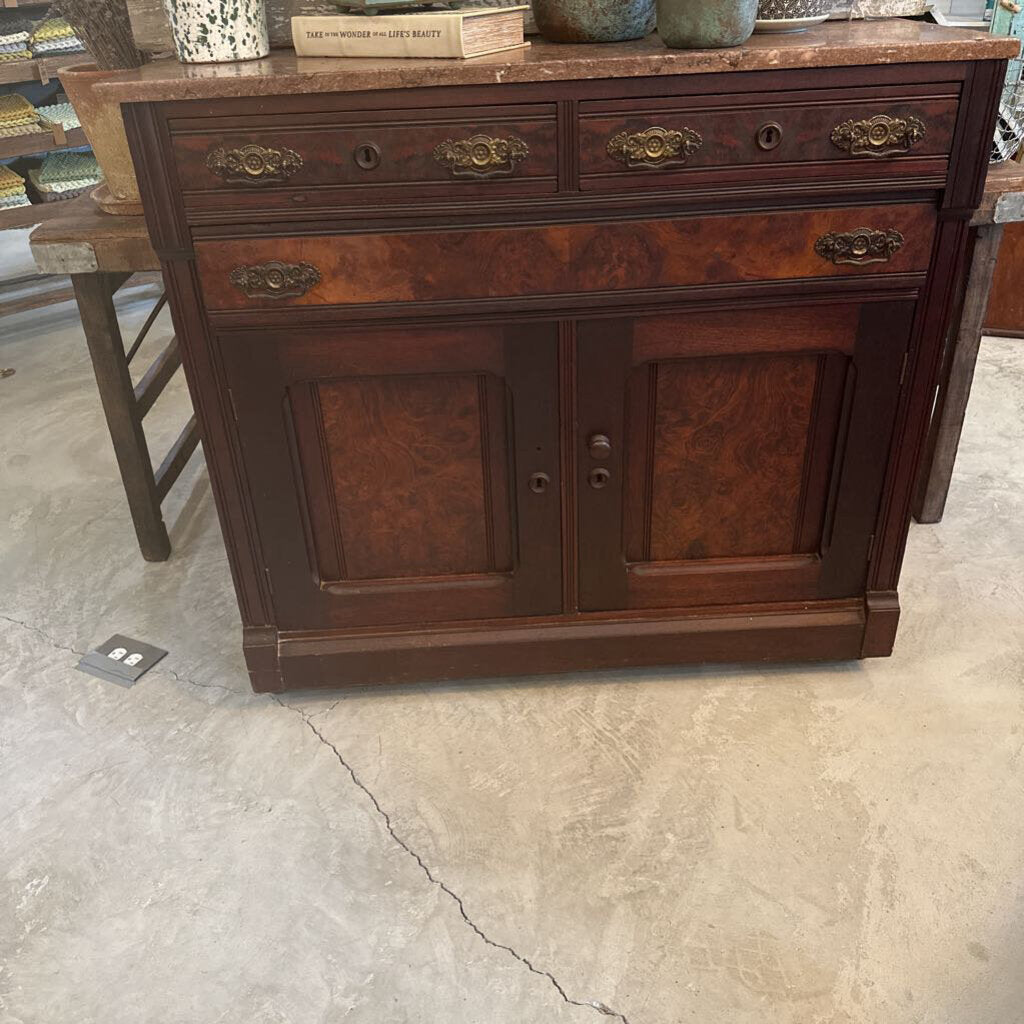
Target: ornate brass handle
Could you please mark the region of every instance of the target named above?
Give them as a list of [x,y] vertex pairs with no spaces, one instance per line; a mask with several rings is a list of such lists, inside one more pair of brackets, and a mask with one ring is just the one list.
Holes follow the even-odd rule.
[[836,265],[843,264],[862,265],[880,262],[888,262],[903,245],[905,240],[901,232],[895,229],[877,230],[866,228],[857,228],[850,232],[836,233],[828,233],[818,238],[814,247],[816,253],[824,259]]
[[209,170],[231,184],[270,185],[284,182],[303,166],[303,159],[297,152],[284,147],[277,149],[254,144],[249,144],[241,147],[230,149],[218,147],[210,152],[206,162]]
[[508,176],[513,173],[517,164],[529,155],[529,148],[525,142],[517,137],[497,138],[482,134],[478,134],[462,140],[446,139],[434,148],[433,156],[436,161],[448,167],[454,177],[485,178]]
[[906,153],[926,136],[926,127],[921,120],[913,116],[900,117],[883,114],[879,114],[872,117],[860,120],[848,120],[836,126],[831,133],[831,140],[834,145],[855,157],[884,157],[899,153]]
[[630,133],[623,131],[612,137],[607,144],[607,152],[610,157],[623,163],[630,168],[657,168],[674,165],[683,165],[702,147],[703,139],[697,132],[687,127],[677,130],[654,126],[640,132]]
[[266,263],[248,266],[239,266],[232,270],[229,277],[230,283],[250,298],[263,297],[275,299],[303,296],[321,281],[321,274],[315,266],[306,262],[294,263],[286,263],[278,261],[271,261]]

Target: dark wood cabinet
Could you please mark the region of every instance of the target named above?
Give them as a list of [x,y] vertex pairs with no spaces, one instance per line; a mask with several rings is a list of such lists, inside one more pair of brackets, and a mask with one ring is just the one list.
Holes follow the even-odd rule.
[[261,535],[278,538],[267,550],[267,569],[285,628],[380,625],[558,613],[562,608],[558,407],[557,326],[542,324],[277,332],[245,331],[223,337],[221,346],[256,523]]
[[[587,611],[851,597],[863,591],[885,465],[874,456],[891,438],[902,364],[908,352],[913,304],[882,301],[864,304],[746,308],[723,312],[584,322],[579,331],[579,436],[580,608]],[[614,438],[610,455],[590,451],[592,437]]]
[[985,60],[715,74],[660,74],[654,54],[649,75],[599,79],[129,104],[125,114],[156,248],[162,257],[242,613],[246,657],[256,690],[723,660],[850,658],[890,653],[899,616],[897,590],[915,470],[928,417],[938,356],[984,175],[988,134],[1004,62]]

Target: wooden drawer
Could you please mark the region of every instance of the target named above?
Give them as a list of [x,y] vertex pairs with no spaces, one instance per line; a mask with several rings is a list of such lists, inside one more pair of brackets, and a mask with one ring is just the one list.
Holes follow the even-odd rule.
[[609,293],[886,273],[924,273],[929,265],[935,221],[935,209],[926,203],[756,214],[650,219],[508,228],[255,238],[199,241],[195,247],[206,305],[213,310],[506,298],[563,294]]
[[772,168],[771,183],[794,179],[868,179],[945,174],[959,100],[954,88],[932,85],[911,90],[930,94],[866,98],[846,90],[832,90],[809,99],[807,93],[679,98],[673,100],[639,99],[581,104],[579,131],[581,189],[612,190],[661,187],[677,182],[692,187],[702,181],[766,184],[765,169]]
[[557,157],[555,106],[538,104],[512,107],[467,108],[452,118],[451,111],[423,110],[350,113],[330,117],[363,118],[346,124],[322,123],[328,115],[318,115],[313,123],[283,123],[281,118],[262,118],[250,127],[174,131],[172,148],[188,207],[218,209],[238,203],[294,209],[297,195],[310,204],[356,204],[392,196],[407,201],[412,196],[455,198],[483,194],[542,194],[556,191]]

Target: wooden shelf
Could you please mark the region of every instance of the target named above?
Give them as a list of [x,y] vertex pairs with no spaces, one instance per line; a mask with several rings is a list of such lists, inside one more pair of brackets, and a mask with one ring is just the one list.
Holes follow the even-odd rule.
[[70,200],[36,204],[8,209],[0,209],[0,231],[28,227],[48,220],[58,216],[67,211]]
[[79,54],[72,54],[21,61],[0,62],[0,84],[45,83],[58,77],[58,68],[89,60],[89,53],[83,52]]
[[[74,148],[89,145],[83,129],[76,128],[57,134],[48,132],[0,138],[0,160],[21,156],[68,148]],[[62,134],[65,141],[59,141]]]

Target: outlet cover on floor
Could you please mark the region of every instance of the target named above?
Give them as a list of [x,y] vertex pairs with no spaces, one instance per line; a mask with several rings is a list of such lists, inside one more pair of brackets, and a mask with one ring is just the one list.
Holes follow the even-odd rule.
[[129,688],[168,653],[154,646],[117,634],[84,656],[77,666],[79,670],[104,680],[113,682]]

